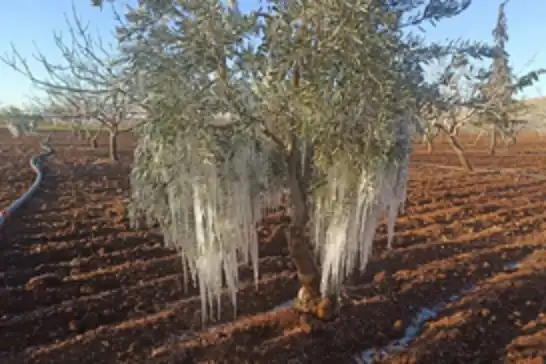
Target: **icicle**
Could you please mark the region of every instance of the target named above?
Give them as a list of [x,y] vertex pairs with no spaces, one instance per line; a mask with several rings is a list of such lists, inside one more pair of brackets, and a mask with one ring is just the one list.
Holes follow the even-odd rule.
[[398,213],[403,209],[406,200],[408,175],[409,157],[411,153],[411,135],[412,125],[415,125],[418,131],[422,132],[420,123],[416,120],[413,124],[405,120],[398,123],[398,128],[396,137],[397,143],[402,155],[402,157],[398,164],[391,165],[392,180],[392,195],[386,200],[388,212],[387,216],[388,238],[388,249],[392,249],[392,242],[394,238],[394,229]]
[[250,263],[254,271],[254,281],[258,282],[258,248],[255,227],[261,216],[261,211],[267,200],[259,196],[273,196],[280,184],[269,181],[272,177],[272,164],[267,151],[256,149],[254,137],[247,135],[238,136],[225,145],[230,149],[225,158],[215,159],[212,153],[203,154],[198,141],[186,135],[177,140],[166,143],[160,138],[155,139],[147,133],[141,139],[135,151],[135,164],[131,176],[133,200],[131,218],[135,221],[141,214],[151,221],[158,221],[167,244],[175,248],[181,256],[185,273],[184,279],[187,286],[189,276],[199,286],[203,322],[221,314],[221,297],[226,286],[235,314],[237,310],[236,294],[239,282],[238,269],[240,263]]
[[399,129],[394,130],[394,137],[400,158],[382,162],[371,163],[361,170],[359,178],[352,178],[347,169],[348,163],[337,163],[329,170],[326,186],[315,197],[314,231],[316,249],[320,254],[322,266],[321,279],[321,294],[326,295],[338,293],[344,278],[355,268],[358,259],[361,271],[365,269],[372,251],[373,240],[382,214],[387,212],[388,244],[390,248],[394,234],[394,226],[397,216],[406,197],[407,173],[411,143],[410,124],[404,120],[398,120],[392,124]]

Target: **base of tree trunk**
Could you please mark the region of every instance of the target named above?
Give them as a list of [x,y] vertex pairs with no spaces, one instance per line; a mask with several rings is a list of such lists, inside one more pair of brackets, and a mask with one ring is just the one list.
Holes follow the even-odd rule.
[[313,297],[305,286],[300,288],[300,289],[294,303],[295,308],[299,310],[302,313],[310,315],[320,320],[325,321],[333,319],[337,313],[336,306],[336,299],[333,297],[328,297],[324,298],[320,296],[318,297]]
[[335,303],[338,300],[328,297],[322,297],[320,290],[320,274],[310,247],[308,241],[308,237],[300,226],[291,225],[285,231],[290,255],[296,267],[298,273],[298,277],[301,287],[295,300],[295,307],[301,312],[321,320],[329,320],[333,318],[336,311]]
[[451,147],[455,153],[461,165],[466,172],[473,172],[473,168],[468,159],[464,151],[464,150],[459,143],[454,135],[446,133],[449,143]]

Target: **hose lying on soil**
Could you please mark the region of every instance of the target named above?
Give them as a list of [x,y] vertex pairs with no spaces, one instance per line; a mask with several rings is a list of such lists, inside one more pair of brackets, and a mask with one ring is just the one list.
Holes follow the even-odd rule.
[[41,145],[43,152],[37,155],[33,156],[30,160],[30,165],[31,169],[35,172],[36,176],[34,181],[30,188],[22,195],[4,210],[0,210],[0,231],[5,224],[6,220],[16,211],[24,205],[32,196],[36,192],[39,187],[41,183],[43,178],[43,174],[40,166],[42,159],[52,154],[53,150],[49,146],[49,140],[50,136],[47,136]]

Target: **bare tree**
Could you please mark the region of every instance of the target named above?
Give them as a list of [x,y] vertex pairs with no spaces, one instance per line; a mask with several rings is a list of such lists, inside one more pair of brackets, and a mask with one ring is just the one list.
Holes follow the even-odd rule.
[[478,68],[472,65],[466,55],[456,54],[448,58],[448,64],[438,74],[437,80],[431,84],[430,92],[422,98],[419,106],[420,116],[426,126],[427,131],[425,139],[430,151],[437,131],[446,136],[462,167],[470,173],[473,169],[458,138],[459,131],[469,126],[477,127],[482,130],[475,142],[491,129],[496,147],[496,138],[500,136],[507,146],[512,145],[515,141],[517,134],[526,124],[525,120],[517,115],[526,109],[521,102],[514,100],[509,105],[505,101],[507,89],[514,92],[530,85],[538,79],[543,70],[532,71],[521,77],[517,78],[513,76],[505,87],[490,88],[490,82],[491,72],[483,68]]
[[14,137],[18,137],[22,135],[28,135],[35,134],[38,125],[43,119],[41,115],[33,109],[26,107],[21,108],[16,106],[11,105],[0,108],[0,120],[4,122]]
[[[68,41],[60,33],[54,33],[54,40],[63,60],[62,64],[55,64],[51,62],[39,51],[33,56],[41,65],[46,72],[47,77],[39,77],[35,71],[30,68],[26,60],[12,44],[12,54],[1,57],[2,61],[13,69],[29,78],[37,88],[45,92],[51,103],[62,110],[72,112],[72,115],[65,115],[77,121],[75,125],[96,122],[109,132],[109,156],[113,161],[118,159],[117,137],[123,124],[132,118],[134,106],[126,75],[127,69],[124,63],[120,61],[118,44],[106,45],[99,35],[92,35],[89,29],[89,25],[83,25],[73,6],[72,13],[72,21],[67,16],[66,21],[69,31]],[[96,142],[96,135],[89,135],[90,140]]]
[[458,138],[460,129],[475,120],[477,115],[487,106],[482,103],[480,90],[481,82],[479,76],[482,70],[473,68],[466,56],[458,54],[449,57],[448,64],[438,74],[438,79],[432,85],[429,97],[422,98],[419,106],[420,116],[426,126],[426,140],[431,150],[432,141],[438,132],[446,136],[461,165],[466,171],[471,172],[473,169]]
[[90,99],[86,99],[83,95],[78,95],[74,93],[60,97],[36,98],[35,103],[42,111],[42,114],[47,115],[50,119],[62,122],[70,127],[74,136],[81,140],[85,140],[94,149],[98,148],[98,137],[103,130],[103,125],[92,117],[95,113],[95,107],[91,104]]

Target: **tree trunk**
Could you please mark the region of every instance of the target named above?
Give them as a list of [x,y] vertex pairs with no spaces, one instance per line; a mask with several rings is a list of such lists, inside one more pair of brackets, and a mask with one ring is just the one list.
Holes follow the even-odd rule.
[[328,320],[332,317],[334,309],[331,298],[323,299],[320,290],[320,273],[312,251],[310,238],[307,229],[310,218],[308,207],[308,184],[311,177],[311,154],[305,153],[304,159],[302,144],[295,139],[290,155],[287,160],[289,176],[289,187],[292,206],[291,223],[286,233],[289,252],[296,268],[301,287],[295,305],[300,311],[310,314],[320,319]]
[[454,135],[457,137],[461,136],[460,135],[460,126],[458,129],[457,127],[454,131]]
[[428,139],[429,140],[426,140],[427,149],[427,153],[428,155],[432,154],[433,150],[433,145],[432,141]]
[[496,152],[497,142],[497,131],[494,127],[491,135],[490,148],[490,155],[493,156],[494,156]]
[[100,137],[101,132],[101,128],[97,129],[99,130],[93,132],[89,132],[89,136],[88,142],[89,140],[90,146],[94,149],[98,149],[99,145],[98,140],[99,135]]
[[509,151],[513,145],[514,146],[517,142],[517,137],[515,136],[513,136],[508,139],[507,144],[506,146]]
[[498,133],[501,138],[504,145],[508,150],[510,147],[514,142],[515,138],[514,136],[509,136]]
[[483,130],[479,132],[475,140],[474,141],[473,145],[476,146],[477,146],[480,139],[481,139],[485,132]]
[[455,135],[452,134],[444,130],[444,134],[447,136],[449,144],[455,153],[461,165],[466,172],[472,172],[473,168],[470,163],[462,147],[459,143]]
[[118,152],[117,139],[118,133],[117,129],[114,128],[109,130],[109,158],[113,161],[117,161],[118,159]]

